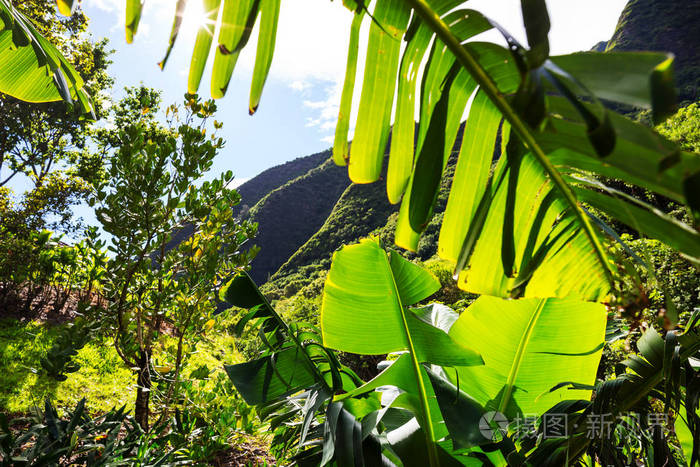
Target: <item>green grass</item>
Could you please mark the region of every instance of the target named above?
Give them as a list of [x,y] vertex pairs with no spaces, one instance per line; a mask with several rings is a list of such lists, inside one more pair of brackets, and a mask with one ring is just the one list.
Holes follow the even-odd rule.
[[79,351],[75,361],[82,367],[78,371],[69,375],[67,380],[62,382],[55,381],[42,374],[40,362],[50,348],[62,325],[51,325],[34,322],[22,323],[15,320],[3,320],[0,325],[0,410],[12,413],[27,413],[35,407],[42,407],[44,398],[49,397],[60,407],[73,406],[84,397],[89,398],[91,410],[106,411],[113,407],[122,405],[133,406],[132,396],[134,380],[130,370],[124,366],[113,348],[108,342],[96,341],[89,343]]
[[[124,405],[132,412],[135,396],[135,375],[120,359],[109,340],[99,339],[92,341],[79,351],[74,361],[81,366],[77,372],[67,374],[67,380],[59,382],[48,377],[43,373],[40,362],[52,345],[63,325],[51,325],[35,322],[23,322],[8,319],[0,321],[0,412],[15,413],[28,413],[36,407],[43,407],[44,398],[49,397],[57,407],[73,407],[83,397],[87,398],[90,411],[103,412]],[[188,378],[191,372],[205,364],[212,372],[203,390],[211,390],[218,372],[222,371],[223,365],[241,362],[243,358],[237,349],[234,337],[221,330],[223,322],[218,324],[197,346],[182,370],[183,377]],[[159,364],[170,363],[167,355],[174,355],[173,340],[169,339],[157,348],[154,357]]]

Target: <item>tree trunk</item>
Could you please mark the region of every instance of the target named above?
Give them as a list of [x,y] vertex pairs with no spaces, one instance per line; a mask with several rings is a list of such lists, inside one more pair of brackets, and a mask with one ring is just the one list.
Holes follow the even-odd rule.
[[151,380],[149,368],[149,352],[145,350],[141,350],[139,355],[138,366],[139,367],[137,379],[137,395],[135,405],[135,417],[136,421],[144,431],[148,431],[149,425],[149,405],[151,384]]

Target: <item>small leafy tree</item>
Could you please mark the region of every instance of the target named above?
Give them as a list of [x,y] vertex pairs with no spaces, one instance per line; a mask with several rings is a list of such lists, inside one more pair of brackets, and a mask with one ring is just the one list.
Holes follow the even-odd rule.
[[[99,138],[104,149],[111,153],[106,181],[97,187],[96,212],[104,230],[111,235],[110,260],[102,289],[108,304],[101,314],[107,331],[112,335],[115,348],[125,363],[137,371],[136,421],[146,430],[148,426],[149,405],[154,380],[153,352],[159,340],[175,338],[178,345],[172,369],[161,370],[171,376],[164,403],[176,394],[180,369],[197,336],[213,325],[210,320],[217,307],[217,289],[223,279],[235,270],[245,267],[254,252],[241,253],[238,248],[254,234],[255,226],[248,223],[239,224],[233,217],[231,207],[240,201],[237,192],[226,187],[232,178],[231,171],[212,181],[195,186],[210,167],[217,152],[223,145],[223,140],[207,133],[205,126],[217,108],[212,101],[202,102],[195,96],[186,95],[184,116],[176,106],[167,108],[168,126],[164,127],[155,121],[160,99],[157,92],[144,88],[133,88],[115,109],[116,129],[103,132]],[[186,226],[193,236],[176,247],[172,236]]]
[[[54,281],[51,275],[51,268],[65,269],[75,265],[75,256],[64,247],[63,255],[53,254],[57,243],[41,241],[42,231],[49,230],[80,236],[83,232],[83,224],[73,211],[73,207],[86,199],[90,192],[90,181],[101,175],[100,155],[91,150],[87,145],[93,126],[91,119],[82,117],[63,102],[24,102],[13,96],[0,93],[0,302],[11,309],[21,302],[20,308],[25,312],[40,313],[43,300],[34,300],[39,295],[53,293],[46,286],[50,284],[55,293],[57,284],[63,287],[53,305],[65,302],[65,292],[72,288],[64,280]],[[98,118],[105,103],[105,91],[111,88],[112,79],[107,73],[110,53],[106,41],[93,41],[87,32],[88,20],[81,11],[67,18],[54,15],[55,2],[48,0],[16,2],[10,15],[5,13],[5,1],[0,7],[0,35],[12,34],[17,42],[14,47],[0,48],[0,62],[7,57],[17,57],[32,46],[22,42],[23,32],[30,30],[22,27],[21,14],[32,17],[31,27],[45,38],[45,42],[61,52],[87,91],[94,95]],[[24,191],[12,190],[12,186],[22,186],[26,182]],[[25,79],[20,84],[23,89],[31,89]],[[5,90],[6,78],[1,78],[0,89]],[[29,99],[33,101],[53,100],[45,95],[46,99]]]

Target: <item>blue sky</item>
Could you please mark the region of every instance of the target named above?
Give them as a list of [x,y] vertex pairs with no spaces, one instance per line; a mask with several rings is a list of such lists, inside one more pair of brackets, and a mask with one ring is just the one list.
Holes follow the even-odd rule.
[[[275,56],[258,112],[252,117],[248,115],[247,108],[250,79],[254,58],[255,30],[250,44],[242,54],[226,96],[218,101],[219,111],[216,118],[225,124],[220,134],[227,140],[227,145],[217,157],[211,176],[230,169],[241,182],[274,165],[328,148],[333,134],[342,81],[351,13],[344,8],[339,0],[283,0]],[[186,89],[187,73],[196,29],[201,16],[200,1],[191,0],[185,15],[182,31],[164,72],[156,66],[165,52],[176,0],[146,0],[140,28],[133,44],[127,46],[124,36],[124,0],[83,0],[82,8],[90,19],[90,30],[96,38],[107,37],[115,51],[110,72],[115,77],[114,98],[118,100],[124,86],[134,86],[141,83],[162,90],[165,104],[180,102]],[[552,26],[550,40],[554,54],[586,50],[601,40],[607,40],[611,35],[626,0],[590,0],[584,3],[567,0],[548,0]],[[524,39],[518,0],[471,0],[466,6],[482,11],[500,23],[520,39]],[[209,95],[209,76],[206,70],[199,93],[205,98]],[[499,40],[498,36],[490,35],[487,40]]]

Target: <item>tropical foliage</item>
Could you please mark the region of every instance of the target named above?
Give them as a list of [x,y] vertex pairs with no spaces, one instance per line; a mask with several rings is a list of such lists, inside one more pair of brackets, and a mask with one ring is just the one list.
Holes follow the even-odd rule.
[[[124,121],[116,133],[102,133],[101,143],[115,148],[107,180],[98,184],[99,215],[105,229],[115,236],[104,289],[108,304],[103,313],[121,358],[137,371],[136,422],[147,431],[153,348],[164,323],[174,324],[180,334],[170,388],[177,388],[183,337],[209,325],[215,302],[212,291],[228,274],[236,273],[221,294],[231,304],[244,310],[232,330],[238,334],[257,331],[263,350],[252,361],[225,367],[239,393],[271,427],[275,453],[301,465],[623,465],[643,460],[650,465],[694,464],[700,456],[697,370],[700,312],[676,309],[679,303],[652,271],[654,262],[640,256],[606,223],[621,224],[641,236],[663,242],[696,266],[700,260],[700,235],[695,225],[700,218],[700,158],[693,143],[694,128],[682,129],[672,119],[662,131],[681,141],[683,148],[651,129],[614,112],[611,107],[647,109],[654,124],[660,124],[676,110],[672,55],[663,53],[580,53],[550,57],[548,12],[544,0],[521,1],[528,46],[523,46],[495,21],[455,0],[346,0],[352,14],[347,66],[332,158],[355,183],[372,183],[382,176],[387,144],[386,190],[389,203],[400,203],[394,238],[396,245],[415,252],[422,233],[431,225],[441,185],[456,140],[461,141],[439,233],[437,253],[452,265],[459,288],[481,296],[459,313],[440,304],[423,302],[440,288],[440,281],[426,270],[370,238],[336,251],[324,285],[319,330],[312,322],[285,322],[243,269],[251,257],[235,251],[254,228],[233,222],[230,206],[238,201],[225,187],[230,175],[197,190],[188,187],[209,165],[220,143],[206,141],[202,126],[191,128],[192,114],[206,120],[215,106],[188,94],[190,116],[176,129],[163,129],[151,118],[157,99],[148,89],[132,93],[116,116]],[[211,97],[224,96],[238,57],[261,16],[249,111],[257,109],[274,50],[280,0],[204,0],[211,21],[199,30],[190,69],[189,92],[196,91],[213,48]],[[83,113],[91,107],[74,70],[7,0],[0,5],[5,46],[0,58],[17,65],[0,90],[23,99],[80,101]],[[665,307],[656,328],[634,319],[629,326],[606,306],[623,304],[645,274],[660,288]],[[604,345],[641,334],[611,379],[596,378]],[[362,21],[370,21],[359,107],[352,146],[348,141]],[[341,362],[340,352],[384,357],[380,373],[367,382]],[[137,32],[143,2],[126,1],[127,41]],[[194,224],[196,233],[170,253],[165,251],[173,229]],[[687,211],[667,213],[629,193],[647,192]],[[179,0],[168,49],[162,63],[164,67],[178,33],[186,0]],[[70,370],[70,352],[44,368],[60,375]],[[508,47],[473,39],[490,29],[501,33]],[[62,14],[73,12],[74,1],[58,0]],[[215,23],[222,24],[214,44]]]

